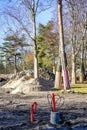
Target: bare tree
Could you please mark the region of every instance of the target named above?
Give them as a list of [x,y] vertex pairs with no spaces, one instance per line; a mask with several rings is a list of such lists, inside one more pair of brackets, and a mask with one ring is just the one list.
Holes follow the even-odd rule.
[[86,39],[86,34],[87,28],[86,30],[87,17],[87,12],[86,14],[84,26],[84,30],[82,39],[81,48],[81,60],[80,73],[80,83],[83,83],[84,80],[85,70],[84,57],[84,51],[86,48],[85,49]]
[[60,42],[61,56],[62,69],[63,77],[64,87],[65,91],[66,89],[70,89],[69,79],[67,67],[66,57],[64,43],[64,38],[63,27],[62,14],[62,0],[58,0],[58,16],[59,28],[59,32]]
[[[34,78],[38,78],[38,64],[37,51],[36,36],[36,15],[38,6],[39,0],[35,1],[36,0],[22,0],[21,3],[17,3],[19,4],[19,8],[13,7],[15,8],[10,7],[7,9],[6,9],[4,13],[7,15],[11,18],[15,19],[21,27],[21,29],[25,31],[30,39],[31,39],[34,46]],[[23,15],[24,13],[24,17]],[[29,27],[30,25],[30,29]]]
[[[46,6],[45,7],[42,1],[42,4],[40,0],[20,0],[19,2],[18,0],[14,7],[10,7],[5,11],[5,15],[6,14],[11,18],[15,19],[18,24],[22,26],[20,26],[21,28],[21,29],[25,31],[28,36],[31,40],[33,44],[34,48],[33,51],[34,49],[34,78],[38,78],[38,63],[37,50],[36,35],[36,18],[37,12],[41,13],[41,11],[45,11],[45,10],[50,8],[51,6],[51,4],[52,0],[50,1],[46,0],[45,3]],[[41,8],[38,8],[39,7]]]
[[[68,8],[70,9],[69,11],[69,15],[71,15],[71,24],[70,22],[71,26],[71,38],[70,42],[71,40],[72,55],[72,84],[75,84],[76,82],[76,67],[77,57],[80,51],[80,48],[82,48],[84,40],[85,32],[84,24],[85,18],[84,6],[81,5],[84,5],[85,1],[85,0],[78,1],[78,0],[77,1],[73,0],[71,0],[67,3],[69,4]],[[80,77],[82,83],[83,81],[83,73],[81,69],[81,71]],[[83,67],[80,68],[82,69]]]

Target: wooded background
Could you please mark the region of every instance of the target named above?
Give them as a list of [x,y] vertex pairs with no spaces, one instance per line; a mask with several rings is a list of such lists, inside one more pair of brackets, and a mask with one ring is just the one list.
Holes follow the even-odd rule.
[[[39,73],[39,69],[48,70],[54,73],[55,75],[56,71],[61,72],[63,69],[64,64],[67,69],[70,82],[74,84],[77,82],[78,78],[81,83],[85,80],[87,80],[87,0],[46,0],[45,2],[42,0],[25,0],[15,1],[13,2],[12,0],[7,2],[7,4],[0,13],[1,17],[6,22],[2,23],[6,25],[6,30],[3,30],[4,34],[3,42],[0,43],[0,74],[7,74],[12,73],[16,74],[21,71],[28,70],[34,70],[34,78],[38,78],[40,76]],[[52,19],[48,21],[45,25],[41,23],[37,24],[37,16],[41,13],[47,10],[49,11],[49,9],[54,7],[54,9],[52,13]],[[60,11],[60,15],[63,19],[62,23],[62,27],[63,35],[60,35],[60,20],[58,16],[59,10],[58,6],[59,7],[61,5]],[[61,41],[60,42],[61,36],[63,41],[63,46],[60,45]],[[63,51],[64,56],[64,60],[63,57],[62,53]],[[43,17],[42,22],[44,18],[45,20],[45,17]],[[62,69],[61,71],[61,67],[62,65]]]

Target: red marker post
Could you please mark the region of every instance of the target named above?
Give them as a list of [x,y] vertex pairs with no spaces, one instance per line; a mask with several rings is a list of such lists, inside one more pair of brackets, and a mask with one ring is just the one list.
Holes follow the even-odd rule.
[[36,112],[37,104],[35,101],[32,105],[33,114],[34,113]]
[[32,124],[35,120],[34,113],[36,112],[37,104],[35,101],[32,105],[30,112],[30,120]]
[[33,123],[34,121],[34,114],[31,108],[30,113],[30,122]]
[[56,106],[55,95],[56,94],[52,93],[52,104],[53,112],[56,112]]

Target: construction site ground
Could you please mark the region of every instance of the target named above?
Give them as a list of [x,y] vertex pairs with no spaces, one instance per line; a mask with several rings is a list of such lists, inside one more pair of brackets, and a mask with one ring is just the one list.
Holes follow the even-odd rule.
[[[9,93],[10,92],[1,87],[0,90],[0,130],[87,130],[87,94],[69,93],[61,93],[60,96],[62,96],[64,98],[64,102],[61,107],[57,105],[57,108],[59,112],[60,112],[62,117],[62,121],[61,124],[52,125],[50,122],[50,112],[51,114],[50,104],[49,104],[47,99],[47,95],[52,93],[52,91],[31,92],[27,95],[23,94],[15,94],[13,95]],[[37,102],[37,109],[35,115],[35,120],[32,124],[30,121],[30,109],[33,102]],[[58,94],[57,91],[56,94]]]

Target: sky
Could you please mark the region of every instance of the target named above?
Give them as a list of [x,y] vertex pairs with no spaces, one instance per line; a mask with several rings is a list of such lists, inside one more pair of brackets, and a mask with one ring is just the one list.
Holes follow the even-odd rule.
[[[49,21],[51,20],[53,16],[53,12],[54,8],[50,8],[49,10],[44,11],[38,15],[37,16],[37,24],[41,23],[42,24],[46,25],[48,22]],[[5,25],[6,20],[5,22],[6,18],[5,20],[1,14],[0,19],[0,42],[4,41],[2,39],[4,38],[5,34],[4,34],[6,31],[6,23]],[[0,0],[0,14],[3,10],[5,6],[6,7],[9,3],[9,2],[8,1],[10,0]],[[12,0],[12,3],[11,1],[10,4],[15,4],[13,2],[16,0]]]
[[1,13],[3,10],[3,9],[5,6],[7,2],[7,0],[0,0],[0,41],[1,43],[3,41],[4,33],[5,24],[3,23],[5,22],[2,16],[2,13]]
[[47,10],[42,13],[41,14],[37,16],[37,21],[38,23],[42,23],[42,24],[46,25],[48,21],[52,19],[52,14],[53,16],[52,12],[52,9],[50,9],[50,11]]

